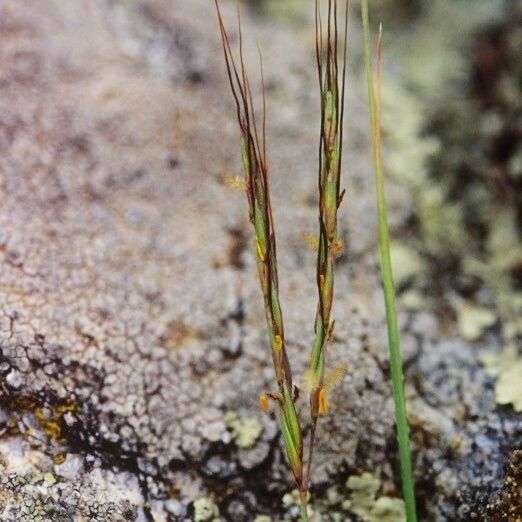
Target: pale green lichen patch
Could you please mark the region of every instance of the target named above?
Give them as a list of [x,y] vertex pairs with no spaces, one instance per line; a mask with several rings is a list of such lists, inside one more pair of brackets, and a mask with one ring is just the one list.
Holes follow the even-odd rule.
[[392,261],[394,281],[396,286],[399,287],[417,278],[424,271],[424,266],[420,255],[411,247],[399,242],[392,242],[390,246],[390,252]]
[[411,311],[416,311],[421,310],[424,306],[424,299],[421,293],[417,290],[413,288],[401,294],[398,298],[400,302],[404,309]]
[[346,483],[347,487],[351,492],[349,501],[350,501],[349,507],[350,511],[364,519],[368,516],[375,502],[375,497],[380,486],[380,480],[372,475],[371,473],[366,472],[359,476],[351,476]]
[[46,483],[47,484],[51,486],[56,483],[56,478],[53,474],[48,472],[44,474],[44,479]]
[[194,522],[205,522],[209,521],[218,522],[219,520],[219,508],[211,498],[203,497],[194,501]]
[[[285,494],[282,498],[282,503],[284,507],[288,510],[299,508],[300,504],[300,497],[299,492],[296,488],[290,492]],[[318,522],[321,520],[321,514],[318,510],[317,513],[309,502],[307,505],[307,511],[308,517],[311,521]],[[307,493],[307,502],[310,498],[310,493]]]
[[[285,494],[284,495],[282,499],[283,506],[288,507],[295,505],[295,506],[299,506],[300,504],[300,497],[299,492],[296,488],[290,492]],[[307,493],[307,494],[307,499],[311,498],[309,493]]]
[[244,449],[252,448],[261,435],[263,430],[262,424],[255,417],[240,417],[234,412],[228,412],[225,416],[225,423],[231,428],[233,440],[238,447]]
[[488,374],[497,379],[495,387],[495,401],[501,405],[512,404],[515,411],[522,412],[522,358],[515,345],[506,347],[502,352],[485,352],[480,357],[480,361],[484,366]]
[[500,374],[496,384],[495,395],[497,403],[503,405],[508,404],[512,404],[516,412],[522,412],[522,359],[519,359],[517,363]]
[[494,311],[464,300],[458,312],[458,326],[459,332],[462,338],[469,341],[474,341],[479,339],[487,329],[493,326],[497,321],[497,317]]
[[421,102],[416,98],[399,82],[392,80],[384,80],[383,91],[383,135],[385,140],[387,173],[411,189],[417,190],[421,193],[428,175],[428,159],[440,150],[439,140],[431,136],[423,136],[422,132],[425,122]]
[[487,260],[482,260],[470,256],[464,259],[464,268],[466,272],[482,279],[492,291],[496,305],[503,322],[502,334],[505,344],[513,343],[522,333],[522,291],[513,284],[512,272],[522,261],[522,243],[520,242],[517,215],[514,208],[504,208],[496,207],[491,210],[491,218],[489,222],[489,234],[486,246]]
[[272,518],[270,516],[266,515],[257,515],[254,520],[254,522],[272,522]]
[[522,246],[519,239],[519,233],[516,214],[513,208],[495,208],[489,224],[490,232],[486,246],[488,258],[486,261],[469,256],[464,260],[464,268],[466,272],[482,279],[492,292],[497,310],[501,319],[501,334],[506,347],[500,352],[486,352],[481,355],[480,359],[486,370],[491,376],[496,378],[495,389],[495,401],[501,405],[512,404],[515,411],[522,411],[522,358],[516,347],[518,338],[522,335],[522,292],[514,286],[511,274],[513,267],[517,266],[522,260]]
[[377,499],[372,510],[372,514],[375,520],[381,522],[396,522],[406,520],[404,503],[402,499],[384,496]]
[[426,245],[429,250],[436,253],[449,248],[453,251],[459,250],[464,243],[465,245],[464,212],[463,207],[457,203],[449,202],[449,190],[442,181],[437,185],[427,186],[418,192],[417,197],[420,225]]
[[[346,483],[348,494],[340,488],[335,487],[328,490],[326,498],[320,499],[314,499],[313,505],[308,504],[308,512],[309,520],[313,522],[324,522],[328,521],[341,522],[355,519],[364,522],[405,522],[406,518],[404,501],[399,498],[378,495],[381,485],[381,480],[368,471],[359,475],[350,476]],[[299,494],[297,489],[283,495],[282,504],[292,521],[299,511]]]
[[370,473],[366,472],[359,476],[351,476],[348,480],[346,485],[350,492],[349,500],[343,503],[343,508],[350,513],[358,517],[365,522],[403,522],[406,520],[405,507],[402,499],[383,496],[375,498],[381,485],[381,481]]

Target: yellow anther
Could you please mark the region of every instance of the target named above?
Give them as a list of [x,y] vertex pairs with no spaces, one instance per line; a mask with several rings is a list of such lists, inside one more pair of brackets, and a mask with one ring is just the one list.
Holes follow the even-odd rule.
[[229,173],[225,173],[223,176],[223,181],[227,187],[243,190],[245,190],[246,186],[245,181],[244,179],[238,176],[235,176]]
[[264,413],[268,413],[269,411],[269,398],[267,394],[266,393],[262,393],[259,397],[259,405],[261,409]]
[[276,335],[275,338],[275,349],[278,354],[281,350],[283,345],[283,341],[280,335]]
[[322,287],[324,284],[325,279],[323,274],[320,274],[319,277],[320,286]]
[[328,405],[325,388],[321,388],[319,392],[318,399],[318,405],[319,413],[324,416],[327,415],[328,411]]
[[256,240],[256,247],[258,258],[263,262],[265,262],[265,257],[260,246],[259,241]]

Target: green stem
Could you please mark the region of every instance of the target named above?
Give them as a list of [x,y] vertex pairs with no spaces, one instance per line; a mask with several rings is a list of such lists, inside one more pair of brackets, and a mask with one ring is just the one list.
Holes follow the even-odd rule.
[[402,485],[407,517],[408,522],[417,522],[414,487],[409,442],[409,431],[404,393],[404,382],[397,322],[391,260],[390,256],[389,237],[380,144],[380,111],[377,110],[374,89],[370,48],[370,36],[367,0],[361,0],[361,10],[364,33],[365,59],[371,122],[376,184],[381,272],[385,304],[393,391],[394,397],[400,460]]
[[307,499],[307,491],[301,491],[300,494],[300,501],[301,511],[302,521],[304,522],[308,522]]

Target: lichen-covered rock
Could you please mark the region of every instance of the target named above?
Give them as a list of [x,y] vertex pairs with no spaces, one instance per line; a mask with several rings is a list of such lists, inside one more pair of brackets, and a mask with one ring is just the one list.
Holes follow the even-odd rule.
[[[0,8],[0,434],[0,442],[18,450],[0,458],[1,520],[120,520],[183,519],[194,514],[197,499],[213,497],[222,517],[250,520],[258,513],[282,514],[281,498],[292,486],[279,444],[277,422],[255,410],[259,393],[274,387],[243,194],[233,192],[220,181],[226,172],[239,172],[238,134],[227,89],[215,21],[207,0],[102,0],[98,2],[5,0]],[[327,484],[357,469],[373,470],[391,492],[397,492],[392,403],[376,249],[373,184],[364,93],[349,88],[344,184],[348,189],[339,222],[346,248],[339,258],[334,316],[337,320],[328,365],[347,364],[347,374],[330,399],[333,414],[320,422],[313,480]],[[502,467],[516,434],[515,422],[481,406],[492,402],[483,387],[489,383],[468,347],[440,342],[441,324],[428,307],[418,313],[400,310],[403,353],[410,371],[405,385],[412,414],[417,476],[420,487],[441,492],[440,500],[428,499],[425,512],[454,516],[455,494],[466,483],[462,503],[475,504],[501,487]],[[316,203],[317,96],[310,19],[290,32],[284,23],[266,25],[246,11],[243,30],[271,58],[265,69],[269,95],[271,182],[278,235],[278,257],[288,347],[298,385],[307,366],[317,299],[314,275],[315,256],[300,239],[302,232],[317,227]],[[390,221],[394,228],[407,223],[415,209],[406,188],[389,184]],[[230,409],[256,426],[255,433],[238,449],[224,418]],[[489,450],[494,488],[481,475],[469,481],[469,473]],[[475,429],[496,425],[495,437],[479,438]],[[227,19],[235,10],[232,2],[222,4]],[[258,63],[254,47],[246,55],[253,67]],[[298,404],[305,420],[308,402],[303,397]],[[470,418],[478,420],[469,431],[463,427]],[[459,438],[463,449],[451,453]],[[476,459],[469,447],[479,446]]]
[[[264,350],[265,336],[253,256],[236,250],[237,237],[248,234],[242,194],[235,195],[219,182],[225,169],[236,169],[237,130],[221,97],[225,86],[221,65],[210,60],[219,50],[214,21],[196,14],[209,12],[206,2],[194,2],[185,10],[170,9],[166,2],[101,2],[87,10],[78,31],[76,2],[55,2],[45,8],[37,1],[22,4],[10,0],[2,6],[0,74],[2,78],[0,161],[2,200],[1,210],[0,335],[4,406],[9,415],[19,416],[21,401],[27,399],[26,418],[33,418],[49,439],[80,446],[108,465],[129,466],[142,476],[142,485],[151,494],[164,495],[176,482],[180,467],[197,482],[211,445],[228,443],[224,412],[231,408],[238,411],[255,403],[250,399],[272,384],[270,362]],[[380,369],[362,339],[379,352],[384,343],[370,334],[382,320],[375,259],[367,254],[375,247],[370,227],[356,228],[347,255],[358,255],[370,269],[355,274],[340,260],[338,316],[343,316],[332,351],[332,362],[348,358],[352,369],[346,383],[352,396],[338,412],[348,418],[353,437],[377,434],[385,421],[391,430],[391,414]],[[313,332],[312,326],[316,295],[312,270],[314,256],[298,238],[304,225],[312,227],[316,219],[315,207],[302,204],[315,191],[313,145],[317,137],[310,127],[309,133],[274,151],[274,208],[280,227],[281,272],[289,343],[299,376],[307,365],[306,345]],[[276,121],[275,137],[299,126],[296,115],[311,116],[309,85],[314,74],[306,53],[297,51],[273,60],[274,104],[296,89],[302,93],[286,105],[288,113]],[[340,446],[349,457],[355,448],[349,433],[339,435],[319,448],[319,457]],[[372,216],[369,194],[348,206],[348,215]],[[284,83],[278,83],[277,70],[297,68],[307,63],[304,79],[297,72]],[[266,50],[286,45],[293,37],[281,30]],[[355,421],[373,403],[379,416]],[[365,192],[370,183],[362,171],[358,174],[360,190]],[[362,134],[361,119],[353,119],[353,132]],[[278,170],[301,172],[292,177],[276,175]],[[296,255],[307,263],[295,271]],[[339,349],[350,335],[349,352]],[[293,212],[280,212],[286,199]],[[367,389],[366,380],[377,381],[374,390]],[[384,453],[384,430],[380,445]]]
[[[27,450],[28,443],[0,443],[0,520],[8,522],[17,522],[21,520],[46,522],[50,520],[60,522],[84,521],[103,522],[109,520],[117,522],[136,520],[144,502],[137,479],[132,473],[120,473],[116,474],[106,470],[96,469],[77,471],[73,477],[51,472],[44,473],[45,466],[42,458],[35,460]],[[69,454],[65,462],[80,462],[80,456]],[[69,467],[77,469],[76,465],[69,464]]]
[[347,481],[346,486],[349,491],[349,498],[343,502],[343,507],[346,511],[355,515],[361,520],[367,522],[376,522],[380,521],[395,522],[405,522],[406,516],[404,502],[402,499],[385,496],[380,496],[376,498],[381,485],[381,481],[370,473],[366,472],[359,476],[351,476]]

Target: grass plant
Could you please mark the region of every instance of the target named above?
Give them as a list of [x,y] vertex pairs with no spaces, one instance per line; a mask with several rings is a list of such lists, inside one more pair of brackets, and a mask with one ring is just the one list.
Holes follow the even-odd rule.
[[[270,400],[276,404],[287,455],[301,500],[302,519],[307,522],[307,500],[310,484],[318,417],[328,413],[327,393],[333,382],[339,379],[343,369],[337,367],[329,376],[325,376],[327,347],[335,325],[331,315],[334,293],[335,259],[342,246],[337,232],[337,212],[344,194],[340,189],[347,54],[348,1],[345,9],[342,45],[342,66],[338,59],[339,49],[338,0],[327,0],[326,32],[323,28],[322,0],[315,0],[316,53],[320,96],[321,116],[318,179],[319,205],[319,237],[313,243],[317,250],[316,278],[318,291],[318,302],[314,325],[315,335],[311,351],[310,363],[305,378],[309,393],[310,415],[310,435],[307,461],[305,466],[303,436],[296,408],[299,391],[293,380],[285,345],[283,318],[279,300],[275,231],[271,206],[266,148],[266,107],[262,58],[260,54],[260,67],[263,97],[261,126],[258,130],[248,73],[245,66],[240,14],[238,9],[239,41],[239,57],[235,59],[219,7],[219,2],[215,0],[229,81],[235,103],[241,138],[241,153],[250,220],[253,225],[259,278],[264,304],[277,389],[276,393],[267,392],[260,396],[260,407],[268,412]],[[384,295],[403,492],[408,522],[417,522],[409,443],[409,431],[405,404],[403,378],[389,242],[381,149],[381,35],[380,31],[377,52],[377,95],[374,86],[371,56],[367,0],[362,0],[361,5],[364,33],[365,56],[375,170],[381,274]]]
[[337,369],[325,378],[327,344],[332,334],[334,325],[331,315],[334,292],[334,277],[335,257],[339,253],[341,243],[337,235],[337,211],[342,200],[340,186],[347,46],[348,5],[345,6],[342,71],[338,62],[339,37],[337,0],[327,0],[326,35],[325,48],[321,7],[321,0],[315,0],[316,46],[320,94],[321,118],[318,179],[319,201],[319,237],[317,243],[317,262],[316,277],[318,289],[318,303],[314,326],[315,335],[306,380],[310,393],[310,410],[311,424],[307,463],[305,467],[303,436],[296,408],[299,391],[293,380],[285,345],[283,318],[279,298],[275,232],[271,205],[266,147],[266,107],[262,59],[260,54],[260,68],[263,94],[262,121],[258,129],[248,73],[245,66],[240,14],[238,5],[239,47],[238,57],[234,55],[217,0],[215,0],[228,77],[235,104],[240,133],[241,154],[244,174],[244,186],[247,196],[250,220],[254,230],[259,282],[262,291],[277,389],[276,393],[268,392],[261,395],[260,406],[267,412],[271,401],[276,405],[288,459],[300,497],[302,517],[307,522],[307,504],[318,415],[326,415],[328,410],[327,391],[340,375],[341,369]]
[[417,518],[416,512],[414,486],[409,443],[409,431],[404,393],[404,382],[395,304],[395,296],[390,251],[390,243],[388,226],[381,149],[381,90],[382,32],[380,27],[377,47],[376,66],[377,81],[375,89],[373,77],[371,53],[369,20],[367,0],[361,0],[361,11],[364,35],[365,61],[368,91],[376,186],[379,242],[381,273],[385,305],[393,393],[394,397],[403,494],[408,522],[416,522]]

